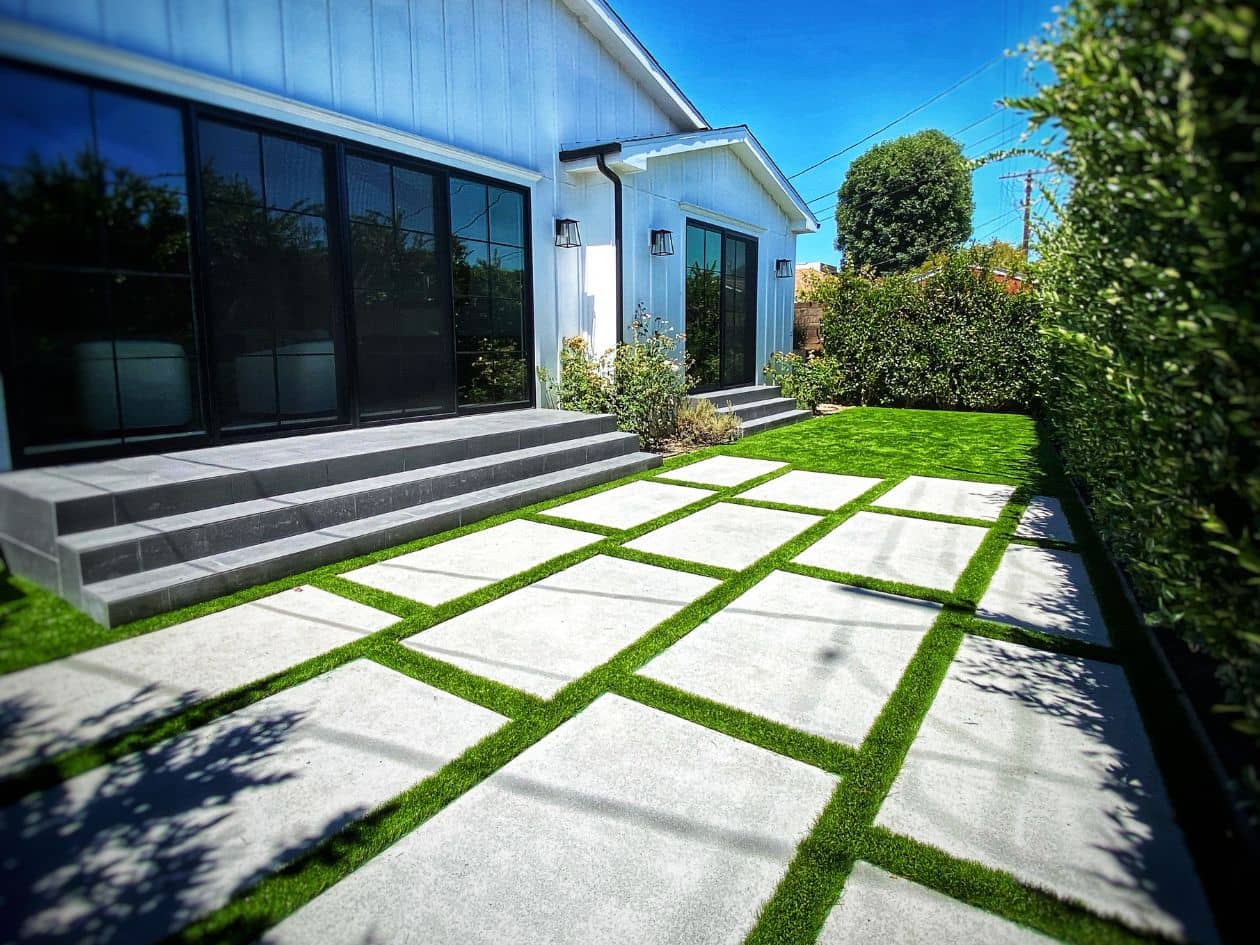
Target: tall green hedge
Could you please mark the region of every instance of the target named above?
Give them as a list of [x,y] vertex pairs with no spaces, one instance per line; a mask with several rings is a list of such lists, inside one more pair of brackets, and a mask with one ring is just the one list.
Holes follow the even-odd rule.
[[933,273],[916,277],[901,275],[870,278],[846,272],[818,282],[811,296],[824,304],[821,330],[832,400],[853,404],[958,409],[1035,412],[1039,406],[1038,393],[1043,374],[1038,302],[1033,292],[1010,293],[992,277],[973,251],[951,253]]
[[1260,103],[1260,41],[1254,8],[1203,0],[1074,0],[1032,55],[1052,68],[1056,79],[1023,103],[1038,124],[1060,128],[1065,145],[1052,158],[1073,181],[1071,196],[1042,246],[1052,382],[1046,393],[1046,413],[1067,464],[1084,482],[1102,534],[1130,573],[1149,612],[1220,661],[1220,674],[1237,727],[1260,738],[1260,359],[1257,300],[1260,289]]

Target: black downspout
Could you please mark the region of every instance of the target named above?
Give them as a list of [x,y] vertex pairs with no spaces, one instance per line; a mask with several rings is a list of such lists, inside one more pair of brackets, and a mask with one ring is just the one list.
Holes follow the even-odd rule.
[[594,155],[598,171],[612,183],[614,202],[614,236],[615,258],[616,310],[618,322],[618,333],[624,341],[625,330],[624,307],[624,258],[623,235],[623,202],[622,179],[607,167],[604,153],[598,153]]

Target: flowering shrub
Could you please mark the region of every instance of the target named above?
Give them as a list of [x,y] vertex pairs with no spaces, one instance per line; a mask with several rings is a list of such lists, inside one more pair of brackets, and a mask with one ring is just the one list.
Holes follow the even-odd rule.
[[638,433],[645,448],[657,448],[677,432],[678,412],[685,398],[688,384],[681,348],[683,338],[662,318],[650,316],[641,304],[630,326],[631,340],[597,356],[583,337],[565,338],[561,347],[559,377],[553,379],[545,369],[539,367],[539,375],[554,405],[560,409],[614,413],[620,430]]

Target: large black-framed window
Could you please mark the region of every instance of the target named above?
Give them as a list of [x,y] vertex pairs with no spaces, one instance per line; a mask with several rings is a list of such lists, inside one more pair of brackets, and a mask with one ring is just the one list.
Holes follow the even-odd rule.
[[0,349],[15,466],[27,466],[163,450],[533,404],[529,367],[533,349],[529,189],[362,143],[201,103],[17,62],[0,61],[6,97],[0,104],[0,294],[5,324]]
[[686,236],[685,330],[687,351],[692,363],[694,390],[705,391],[752,383],[755,377],[757,243],[753,238],[700,221],[688,220]]
[[0,65],[0,219],[8,358],[6,378],[17,461],[34,462],[65,451],[105,451],[173,439],[188,439],[204,434],[191,266],[184,118],[180,108],[67,78]]
[[345,417],[338,352],[341,329],[329,232],[329,149],[322,145],[203,117],[197,122],[205,237],[206,313],[210,338],[212,389],[220,430],[227,433],[335,424]]

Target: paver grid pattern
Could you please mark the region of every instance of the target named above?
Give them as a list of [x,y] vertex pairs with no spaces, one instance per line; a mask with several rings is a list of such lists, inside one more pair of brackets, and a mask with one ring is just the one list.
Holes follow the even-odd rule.
[[[361,655],[499,713],[511,720],[467,753],[459,764],[448,766],[427,781],[409,789],[392,807],[402,811],[388,814],[366,814],[356,828],[369,839],[350,851],[343,844],[333,853],[338,837],[321,841],[317,834],[305,837],[309,852],[307,872],[324,869],[320,859],[332,860],[337,864],[333,872],[344,877],[356,868],[369,863],[372,870],[401,870],[404,876],[416,863],[405,856],[408,848],[429,845],[441,853],[442,824],[451,825],[460,806],[476,808],[506,784],[509,795],[523,794],[527,808],[537,810],[537,805],[555,805],[547,791],[533,794],[533,808],[529,808],[530,791],[513,790],[513,774],[527,767],[526,758],[552,758],[558,746],[581,737],[600,717],[600,707],[621,704],[610,692],[629,695],[652,709],[640,706],[633,710],[639,721],[633,728],[652,737],[681,725],[693,738],[705,731],[694,726],[698,722],[715,733],[707,737],[715,744],[715,752],[729,752],[732,745],[751,742],[784,757],[783,775],[789,779],[806,777],[798,772],[812,772],[816,779],[828,772],[840,776],[840,786],[815,826],[808,843],[829,843],[830,820],[838,811],[864,809],[860,819],[871,825],[878,811],[878,797],[856,800],[845,796],[847,778],[862,779],[875,754],[889,750],[883,744],[891,715],[915,710],[911,706],[930,705],[934,689],[925,695],[908,691],[905,683],[896,686],[896,678],[907,657],[904,650],[881,669],[873,663],[871,678],[880,682],[869,706],[855,713],[856,727],[853,718],[836,728],[834,718],[829,728],[807,704],[776,705],[774,698],[739,705],[739,692],[727,696],[732,708],[709,696],[721,694],[717,688],[706,690],[687,667],[687,649],[705,644],[706,628],[738,616],[741,604],[785,581],[817,579],[807,563],[792,564],[802,553],[854,517],[897,519],[891,514],[873,515],[862,510],[899,485],[895,479],[876,484],[866,493],[823,516],[798,516],[797,527],[783,529],[776,547],[765,548],[753,542],[761,556],[736,564],[736,573],[706,571],[706,565],[672,558],[669,545],[650,550],[650,564],[638,560],[643,554],[634,547],[637,539],[691,516],[733,509],[756,509],[755,487],[769,484],[789,472],[788,465],[722,456],[709,460],[711,472],[692,473],[694,480],[689,480],[686,468],[675,468],[662,475],[680,481],[701,481],[701,477],[735,484],[708,483],[720,487],[691,505],[585,544],[450,603],[435,607],[419,605],[413,614],[342,649],[339,663],[294,671],[294,678],[325,671]],[[595,566],[597,556],[624,565],[634,563],[688,575],[709,575],[711,589],[693,588],[699,594],[663,595],[672,616],[646,631],[606,661],[579,675],[586,665],[576,667],[570,674],[578,677],[562,687],[549,702],[527,694],[487,677],[458,668],[434,652],[426,657],[409,649],[447,622],[470,616],[479,608],[490,608],[522,590],[558,577],[562,585],[565,572],[582,565]],[[783,908],[800,909],[800,904],[786,906],[811,867],[799,856],[769,856],[774,868],[763,869],[753,881],[738,869],[721,873],[730,882],[705,887],[705,895],[717,896],[715,902],[729,904],[727,911],[745,927],[754,922],[757,906],[765,905],[751,929],[749,942],[774,940]],[[207,930],[227,930],[224,937],[231,941],[250,941],[268,925],[283,917],[291,905],[277,915],[269,895],[289,881],[278,876],[268,879],[264,867],[239,887],[247,891],[230,907],[195,924],[188,931],[193,935],[205,934]],[[1018,514],[1024,510],[1017,494],[1004,512],[981,517],[998,519],[991,529],[975,529],[983,533],[972,543],[970,552],[957,550],[961,563],[951,562],[949,588],[982,590],[989,581],[1001,550],[1014,530]],[[963,639],[959,626],[970,634],[992,634],[992,627],[959,617],[958,610],[971,610],[959,592],[946,595],[953,609],[942,610],[929,630],[916,627],[897,630],[923,638],[908,662],[905,678],[920,676],[926,671],[927,651],[950,651]],[[698,828],[694,813],[672,819],[660,811],[648,814],[633,809],[633,797],[625,797],[622,805],[612,804],[610,816],[628,818],[630,836],[655,837],[654,822],[672,825],[670,829],[685,834]],[[315,941],[309,934],[286,939],[286,929],[301,931],[305,915],[337,916],[338,889],[350,889],[349,883],[367,870],[331,887],[331,892],[316,897],[273,932],[276,941]],[[716,927],[702,919],[713,912],[704,906],[695,915],[677,917],[680,927],[691,931],[688,941],[738,941],[743,936],[740,928]],[[648,901],[661,883],[667,888],[673,877],[660,871],[669,869],[668,858],[641,861],[648,878],[636,875],[627,879],[632,888],[642,889]],[[807,693],[812,673],[818,678],[819,661],[828,662],[828,649],[813,653],[805,646],[806,657],[796,669],[779,667],[783,678],[805,683]],[[822,927],[841,890],[835,879],[828,893],[826,884],[806,896],[818,927]],[[1060,908],[1055,900],[1041,897],[1035,884],[1028,885],[1020,895],[1033,904],[1027,914],[1033,916]],[[416,907],[411,889],[396,890],[389,907],[411,919]],[[545,829],[532,853],[543,860],[538,869],[544,871],[559,849],[547,844]],[[644,750],[640,767],[649,770],[672,753],[650,745]],[[517,514],[511,518],[542,523],[547,511],[571,498],[544,504],[536,510]],[[937,608],[929,602],[915,603],[914,599],[924,597],[920,589],[931,585],[897,587],[908,598],[903,606]],[[651,679],[653,664],[659,669],[680,660],[681,671],[668,676],[676,686]],[[913,509],[920,517],[958,518],[957,505],[934,512],[931,509]],[[885,699],[885,707],[872,724],[868,721],[874,703],[886,692],[890,677],[896,687]],[[793,847],[818,805],[809,808],[809,816],[786,831]],[[326,578],[326,588],[349,596],[360,596],[337,578]],[[864,866],[854,871],[853,891],[870,885]],[[855,571],[844,576],[852,586],[846,593],[862,592],[863,578]],[[885,589],[888,573],[871,575],[874,579],[864,593]],[[615,880],[616,871],[606,863],[586,864],[607,870],[591,881]],[[978,493],[989,503],[997,493],[984,489],[961,489],[972,498]],[[602,794],[592,803],[609,814],[610,794]],[[415,923],[400,927],[413,938],[425,931]],[[241,916],[257,916],[263,924],[234,924]],[[985,920],[1005,921],[986,912],[972,918],[983,926]],[[755,627],[743,644],[751,651],[757,646]],[[468,928],[453,928],[451,940],[463,940]],[[577,872],[564,876],[569,881],[581,876],[582,862],[573,863]],[[427,548],[441,548],[441,539],[416,543]],[[321,941],[331,932],[317,924],[305,927],[318,929]],[[740,889],[745,912],[730,897]],[[601,593],[584,587],[568,588],[578,594]],[[832,915],[834,922],[848,909],[842,903]],[[734,835],[725,838],[736,846],[755,841],[750,837],[734,843]],[[749,809],[749,824],[765,816]],[[681,776],[684,763],[675,760],[675,776]],[[834,618],[824,617],[822,623],[836,630]],[[821,732],[850,744],[832,744]],[[732,545],[742,544],[739,534],[728,536]],[[738,819],[726,826],[732,830],[742,829]],[[773,877],[783,876],[777,891],[773,888]],[[463,529],[459,532],[477,534],[482,528]],[[1141,875],[1129,877],[1137,885],[1145,879]],[[396,836],[405,836],[402,843],[389,845]],[[815,692],[826,692],[815,677]],[[445,819],[437,813],[451,804]],[[767,721],[756,713],[780,717]],[[392,920],[382,918],[380,925],[387,928]],[[819,745],[831,746],[831,751],[818,751]],[[254,703],[264,709],[271,700]],[[764,850],[758,855],[762,861],[770,855]],[[299,900],[310,898],[310,892],[299,894]],[[826,561],[820,567],[838,570]],[[802,624],[809,622],[809,614],[802,614]],[[840,884],[848,866],[837,875]],[[557,934],[561,941],[571,930]],[[635,882],[648,881],[648,886],[636,886]],[[372,928],[358,930],[372,936]],[[365,603],[372,598],[366,593],[361,598]],[[616,794],[608,784],[601,789]],[[594,496],[608,488],[591,490]],[[949,523],[960,529],[972,526]],[[1049,654],[1044,657],[1053,662],[1057,657]],[[815,765],[814,768],[802,767],[801,762]],[[688,685],[700,691],[687,693]],[[1196,883],[1191,870],[1188,882]],[[734,497],[738,503],[721,502]],[[1011,941],[1026,940],[1012,935]],[[851,903],[860,897],[855,891]],[[409,940],[404,934],[397,941]]]

